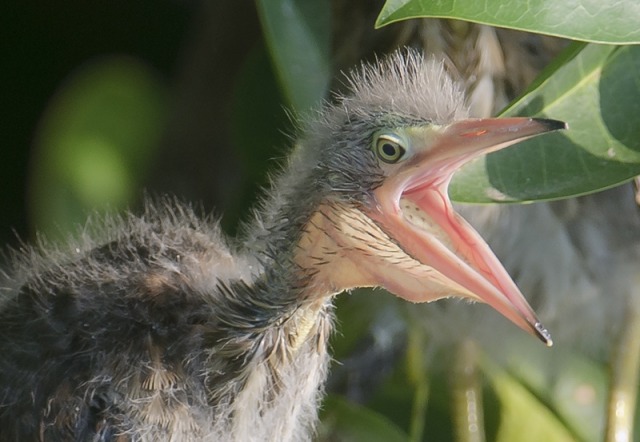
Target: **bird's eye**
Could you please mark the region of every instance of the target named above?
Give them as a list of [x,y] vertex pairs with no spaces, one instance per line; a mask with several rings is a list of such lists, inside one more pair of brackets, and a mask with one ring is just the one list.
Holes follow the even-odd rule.
[[376,140],[375,151],[378,158],[387,163],[396,163],[402,158],[405,153],[405,149],[395,137],[385,136],[381,136]]

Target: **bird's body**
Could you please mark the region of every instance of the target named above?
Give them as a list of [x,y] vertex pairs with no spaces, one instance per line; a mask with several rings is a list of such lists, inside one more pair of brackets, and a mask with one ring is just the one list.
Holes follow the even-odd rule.
[[[326,340],[330,319],[328,303],[306,307],[282,294],[280,306],[268,303],[250,288],[260,270],[257,261],[232,254],[215,228],[175,203],[162,203],[160,208],[149,208],[143,216],[110,223],[108,243],[52,260],[35,257],[28,263],[34,274],[4,306],[0,318],[2,356],[0,360],[1,440],[32,440],[35,434],[43,440],[118,440],[117,434],[127,440],[303,440],[314,420],[318,390],[327,366]],[[276,416],[289,416],[299,423],[289,434]]]
[[304,130],[292,157],[256,216],[238,240],[225,240],[214,222],[199,219],[186,207],[173,203],[149,204],[144,216],[109,222],[97,239],[86,239],[64,252],[25,252],[2,284],[7,293],[0,312],[0,440],[15,440],[282,441],[310,439],[328,363],[327,342],[332,326],[332,295],[355,287],[379,285],[412,302],[425,302],[453,295],[487,302],[515,323],[550,344],[549,337],[509,277],[480,237],[454,212],[445,191],[453,171],[473,157],[562,126],[558,121],[525,119],[467,120],[463,94],[437,63],[410,53],[395,55],[373,67],[366,67],[352,78],[353,92],[322,111]]

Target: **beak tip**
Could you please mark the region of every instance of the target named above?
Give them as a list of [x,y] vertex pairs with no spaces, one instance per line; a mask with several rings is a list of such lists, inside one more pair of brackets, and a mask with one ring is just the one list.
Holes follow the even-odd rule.
[[532,118],[532,120],[540,124],[545,127],[548,131],[565,130],[569,128],[569,125],[565,122],[559,120],[540,118]]
[[537,337],[548,347],[554,346],[553,345],[553,341],[550,334],[546,328],[540,322],[536,322],[534,325],[535,332]]

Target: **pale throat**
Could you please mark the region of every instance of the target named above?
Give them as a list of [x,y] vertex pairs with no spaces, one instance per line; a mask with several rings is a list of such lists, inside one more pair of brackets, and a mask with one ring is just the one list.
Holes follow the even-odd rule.
[[382,230],[380,226],[359,208],[351,204],[325,201],[318,206],[303,229],[293,255],[293,260],[299,273],[298,279],[305,282],[298,310],[289,325],[297,346],[301,344],[313,330],[309,325],[319,313],[321,308],[332,296],[347,290],[359,287],[383,287],[401,296],[406,292],[418,292],[427,291],[439,294],[440,287],[430,282],[434,271],[410,256]]
[[[458,293],[467,294],[465,290],[436,270],[430,265],[415,258],[376,221],[365,213],[366,209],[348,203],[327,201],[319,205],[305,227],[294,253],[294,260],[299,272],[308,276],[303,297],[307,302],[327,298],[346,290],[361,287],[380,287],[410,302],[428,302]],[[450,239],[434,221],[411,201],[402,199],[400,205],[405,222],[413,225],[425,235],[437,236],[443,248],[447,248],[454,254],[456,250]]]
[[311,299],[326,298],[347,290],[359,287],[369,287],[384,286],[380,276],[380,269],[386,267],[391,260],[398,266],[415,266],[416,262],[385,234],[377,224],[358,208],[347,203],[325,202],[318,206],[305,227],[294,253],[294,261],[301,271],[311,275],[309,284],[305,290],[305,298]]

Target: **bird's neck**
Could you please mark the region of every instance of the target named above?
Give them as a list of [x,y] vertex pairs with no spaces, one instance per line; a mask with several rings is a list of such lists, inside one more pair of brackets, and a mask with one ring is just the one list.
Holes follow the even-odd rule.
[[302,413],[303,426],[312,426],[321,385],[325,377],[328,363],[327,343],[332,326],[332,301],[326,296],[308,296],[307,291],[313,278],[296,265],[293,252],[296,248],[292,240],[301,236],[283,222],[275,231],[266,219],[259,220],[253,232],[261,230],[275,232],[273,237],[258,235],[246,243],[242,260],[254,269],[251,277],[219,283],[221,298],[215,305],[217,322],[209,330],[205,339],[210,368],[207,381],[210,386],[210,402],[216,404],[232,403],[231,408],[221,408],[232,414],[234,427],[249,429],[255,427],[256,415],[262,420],[277,419],[277,410],[290,414],[291,400],[299,402],[296,413]]
[[[312,206],[307,216],[290,215],[284,210],[278,218],[259,220],[257,230],[261,229],[266,233],[262,236],[254,236],[247,246],[246,255],[257,256],[256,269],[260,269],[244,290],[248,296],[233,299],[253,304],[250,308],[239,306],[243,313],[248,311],[253,321],[253,330],[279,336],[266,341],[274,345],[287,344],[281,350],[292,356],[309,340],[315,340],[318,351],[324,352],[327,336],[331,328],[331,309],[333,296],[347,289],[372,285],[370,280],[359,264],[352,261],[342,238],[349,235],[348,229],[359,228],[371,230],[357,222],[364,218],[357,208],[326,199]],[[302,212],[298,206],[291,211],[297,214]]]
[[313,333],[310,326],[330,305],[332,296],[346,289],[368,285],[353,262],[349,261],[336,237],[336,230],[348,223],[338,217],[353,212],[330,197],[335,191],[325,189],[319,184],[328,181],[322,177],[327,171],[311,165],[318,164],[317,156],[321,146],[307,146],[306,149],[295,148],[285,172],[277,177],[254,222],[247,226],[243,240],[244,253],[248,260],[254,260],[256,270],[250,283],[252,302],[266,310],[261,327],[275,325],[287,328],[294,341],[301,342]]
[[[226,320],[210,330],[206,340],[214,346],[206,353],[211,354],[209,377],[210,384],[225,388],[212,388],[211,402],[224,403],[233,398],[233,406],[230,410],[239,428],[252,428],[254,416],[264,416],[265,420],[281,418],[284,413],[291,413],[291,401],[297,402],[295,419],[303,422],[302,427],[311,427],[315,419],[315,412],[329,361],[327,346],[332,327],[332,295],[356,285],[357,281],[350,281],[343,276],[358,273],[349,271],[350,263],[344,260],[340,247],[331,233],[339,223],[334,214],[346,213],[325,200],[318,203],[300,197],[278,194],[279,210],[266,211],[248,230],[251,234],[245,240],[244,257],[255,270],[253,276],[245,281],[235,281],[222,286],[226,292],[224,306],[217,304],[218,317]],[[332,274],[344,275],[337,279]]]

